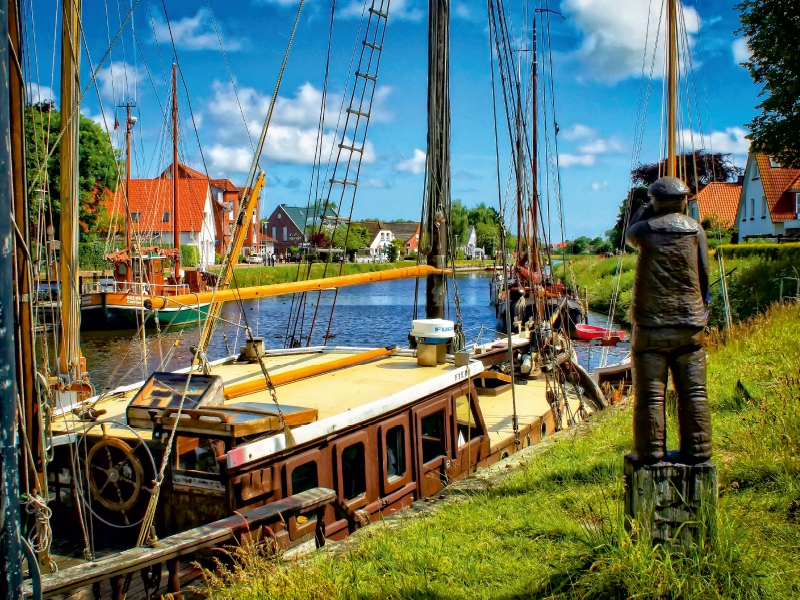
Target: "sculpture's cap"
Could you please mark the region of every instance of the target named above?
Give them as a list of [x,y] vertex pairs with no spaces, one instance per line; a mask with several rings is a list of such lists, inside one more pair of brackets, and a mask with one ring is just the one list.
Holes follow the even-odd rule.
[[664,177],[658,179],[648,188],[648,196],[655,199],[672,200],[676,200],[684,198],[688,195],[690,191],[687,185],[681,180],[676,177]]

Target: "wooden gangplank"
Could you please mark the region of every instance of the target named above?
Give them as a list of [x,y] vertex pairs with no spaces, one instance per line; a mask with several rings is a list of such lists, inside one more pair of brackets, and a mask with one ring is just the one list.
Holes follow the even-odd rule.
[[[220,544],[231,541],[238,535],[272,522],[319,510],[330,504],[341,511],[336,493],[332,489],[318,487],[224,519],[159,540],[153,547],[135,547],[93,562],[82,563],[42,577],[42,596],[48,598],[110,579],[113,587],[119,588],[121,597],[123,577],[166,562],[170,573],[170,593],[180,592],[180,583],[178,577],[179,562],[181,557]],[[26,598],[32,595],[31,582],[27,580],[24,587]]]

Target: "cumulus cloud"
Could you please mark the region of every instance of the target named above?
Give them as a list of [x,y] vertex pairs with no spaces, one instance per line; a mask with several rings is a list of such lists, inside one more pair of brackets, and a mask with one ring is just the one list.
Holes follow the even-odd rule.
[[[391,0],[389,11],[389,18],[392,20],[398,20],[421,21],[427,12],[416,5],[420,0]],[[358,0],[351,0],[350,2],[339,9],[339,15],[344,18],[360,18],[362,13],[366,12],[365,3]],[[268,0],[284,5],[295,4],[297,0]]]
[[559,154],[559,166],[566,168],[574,166],[583,166],[587,167],[595,164],[596,159],[595,155],[590,154],[580,155],[566,153],[562,154]]
[[608,182],[606,181],[596,181],[591,184],[591,186],[594,191],[600,191],[606,189]]
[[[208,152],[211,164],[220,171],[239,173],[248,172],[253,153],[241,125],[243,112],[251,137],[255,140],[260,132],[270,104],[270,96],[248,86],[238,89],[241,111],[232,90],[220,82],[212,84],[212,96],[204,109],[214,124],[215,143]],[[295,90],[293,96],[278,96],[262,156],[271,161],[283,164],[313,164],[317,147],[319,115],[322,95],[320,90],[309,83],[305,83]],[[338,145],[342,140],[328,124],[336,122],[326,114],[326,121],[322,136],[322,156],[325,161],[333,149],[338,152]],[[376,156],[373,144],[368,140],[364,147],[363,163],[375,162]],[[352,140],[345,138],[344,145],[353,146]],[[342,159],[348,159],[348,151],[342,150]]]
[[[568,15],[569,19],[583,34],[582,44],[573,56],[583,62],[586,68],[585,73],[588,78],[612,84],[629,77],[637,77],[641,74],[643,54],[647,45],[648,54],[647,65],[650,64],[659,16],[663,3],[659,0],[564,0],[560,9]],[[683,22],[691,45],[700,27],[700,17],[694,8],[683,6]],[[666,19],[662,17],[659,38],[659,46],[656,51],[654,76],[661,76],[659,65],[664,64],[664,46]]]
[[591,166],[595,164],[597,155],[617,154],[623,151],[622,144],[615,138],[605,138],[598,136],[597,131],[591,127],[577,123],[559,133],[559,137],[574,143],[576,147],[577,153],[559,155],[559,165],[566,168],[573,166]]
[[[175,44],[179,48],[187,50],[215,50],[219,48],[219,41],[213,27],[209,10],[205,8],[200,8],[195,16],[187,16],[180,19],[170,21],[170,25],[156,18],[154,21],[155,35],[161,43],[170,39],[170,30]],[[241,46],[240,41],[227,39],[220,34],[225,52],[240,50]]]
[[732,50],[733,60],[735,64],[739,64],[749,62],[751,58],[751,52],[746,39],[741,38],[735,40],[732,44]]
[[425,171],[426,152],[416,148],[412,157],[410,158],[399,161],[395,166],[398,171],[419,174]]
[[57,96],[55,92],[51,87],[34,82],[28,82],[26,85],[27,100],[33,104],[47,100],[56,100]]
[[142,67],[125,62],[116,62],[99,70],[96,81],[105,102],[120,103],[128,99],[133,99],[139,97],[140,82],[144,81],[147,76],[146,70]]
[[749,152],[750,142],[744,137],[748,132],[743,127],[726,127],[724,131],[712,131],[710,136],[706,134],[702,139],[700,133],[686,129],[680,131],[680,136],[685,147],[691,148],[692,142],[697,149],[702,145],[706,146],[705,150],[728,154],[741,155],[745,155]]

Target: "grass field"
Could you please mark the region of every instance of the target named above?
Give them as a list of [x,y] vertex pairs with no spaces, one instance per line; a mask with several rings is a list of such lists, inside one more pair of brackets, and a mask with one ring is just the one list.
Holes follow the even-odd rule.
[[[361,544],[342,556],[316,554],[302,565],[258,557],[248,549],[238,551],[238,566],[221,578],[211,578],[208,592],[212,598],[235,600],[277,598],[675,598],[789,599],[800,596],[800,325],[797,305],[769,309],[766,315],[728,331],[726,345],[709,349],[709,391],[712,407],[715,456],[720,484],[717,543],[684,556],[670,555],[626,534],[621,524],[622,458],[631,446],[630,410],[623,406],[600,415],[584,435],[563,437],[502,483],[430,515],[415,519],[397,531],[378,528],[361,538]],[[670,447],[676,447],[674,418],[670,415]]]

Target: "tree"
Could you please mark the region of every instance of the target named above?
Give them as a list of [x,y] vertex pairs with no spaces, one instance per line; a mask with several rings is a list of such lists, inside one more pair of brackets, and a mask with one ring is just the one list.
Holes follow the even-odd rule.
[[400,253],[404,247],[402,241],[398,239],[393,239],[391,244],[388,247],[388,254],[389,262],[394,262],[397,260]]
[[571,244],[571,254],[580,254],[586,251],[591,241],[588,237],[584,236],[580,236],[574,240]]
[[[27,106],[24,114],[25,122],[27,185],[33,190],[29,198],[31,222],[37,224],[40,200],[39,190],[49,190],[50,195],[53,226],[59,228],[61,210],[60,143],[46,161],[45,167],[37,180],[40,169],[46,158],[48,144],[52,146],[60,131],[61,121],[60,112],[49,105]],[[118,158],[107,135],[100,126],[81,115],[79,126],[79,152],[78,163],[80,206],[79,220],[83,231],[93,234],[103,214],[100,203],[105,190],[115,191],[119,168]]]
[[[352,261],[356,253],[370,243],[371,237],[368,229],[356,223],[351,223],[348,235],[347,225],[339,225],[334,229],[332,239],[332,247],[337,248],[343,248]],[[346,239],[346,246],[345,245],[345,237]]]
[[[731,154],[715,153],[709,153],[702,149],[694,152],[687,152],[678,156],[678,163],[685,166],[686,176],[685,181],[693,194],[702,189],[709,183],[713,181],[723,182],[735,180],[744,170],[734,166],[731,160]],[[648,187],[666,173],[666,159],[658,162],[646,164],[639,164],[631,173],[631,180],[634,185]],[[695,179],[695,171],[697,175],[697,183]]]
[[498,224],[494,223],[478,223],[474,226],[476,230],[477,246],[482,247],[488,255],[494,255],[500,243],[500,228]]
[[763,99],[756,108],[760,111],[749,124],[750,133],[747,137],[751,140],[753,150],[775,156],[776,160],[784,166],[800,168],[800,141],[797,134],[800,128],[800,55],[797,51],[797,41],[800,37],[800,13],[796,0],[744,0],[735,7],[740,11],[741,28],[737,32],[745,37],[751,53],[750,61],[744,63],[755,83],[763,86],[759,95]]
[[458,198],[451,203],[450,220],[451,232],[457,246],[463,245],[466,241],[469,230],[468,210]]

